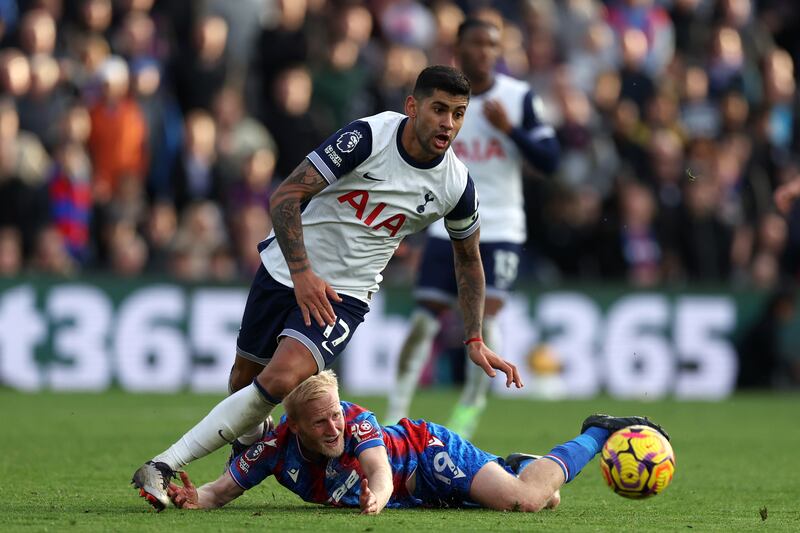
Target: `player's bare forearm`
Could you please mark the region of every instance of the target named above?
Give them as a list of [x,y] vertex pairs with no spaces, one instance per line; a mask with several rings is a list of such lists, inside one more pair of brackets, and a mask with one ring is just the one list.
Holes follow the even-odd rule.
[[385,507],[389,500],[393,491],[392,474],[387,452],[385,447],[381,446],[377,446],[362,452],[359,456],[359,462],[366,477],[367,484],[362,482],[362,493],[366,490],[370,491],[374,496],[374,501],[368,510],[364,508],[364,499],[362,496],[362,512],[369,514],[377,514]]
[[[201,486],[198,490],[198,508],[217,508],[225,505],[242,494],[243,490],[231,480],[229,475],[226,472],[222,477],[215,481]],[[224,478],[231,481],[227,483]]]
[[301,204],[320,192],[328,183],[308,160],[304,159],[295,169],[281,184],[273,194],[270,200],[271,213],[275,235],[291,274],[307,271],[310,267],[303,237],[303,232],[301,220]]
[[480,337],[484,307],[485,291],[485,278],[479,248],[479,230],[465,240],[452,240],[455,260],[455,273],[457,285],[459,303],[463,316],[466,338]]
[[170,482],[168,490],[168,495],[176,507],[184,509],[205,509],[221,507],[240,496],[244,491],[233,479],[228,472],[223,473],[217,480],[208,483],[196,489],[195,488],[186,472],[180,472],[182,487]]

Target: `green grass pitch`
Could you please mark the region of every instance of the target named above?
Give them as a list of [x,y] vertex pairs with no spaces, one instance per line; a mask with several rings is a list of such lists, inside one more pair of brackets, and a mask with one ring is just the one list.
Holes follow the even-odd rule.
[[[99,394],[23,394],[0,389],[0,531],[388,531],[555,531],[800,531],[800,398],[796,395],[738,395],[723,403],[623,402],[602,398],[584,401],[549,402],[493,399],[475,442],[485,449],[501,456],[513,451],[546,452],[554,445],[574,437],[585,415],[597,411],[621,414],[646,414],[663,424],[671,433],[678,463],[674,483],[661,495],[645,501],[625,501],[603,485],[596,458],[575,481],[563,488],[560,509],[533,514],[479,510],[414,510],[386,511],[377,517],[359,516],[356,511],[311,506],[271,481],[256,488],[226,508],[208,511],[182,511],[172,508],[156,515],[127,483],[135,467],[174,441],[221,398],[213,395],[136,395],[114,392]],[[442,422],[456,397],[453,391],[420,393],[414,405],[414,414]],[[187,468],[197,483],[208,481],[220,474],[227,451],[221,450]],[[385,403],[381,398],[352,398],[342,395],[382,414]],[[759,511],[766,508],[766,521]]]

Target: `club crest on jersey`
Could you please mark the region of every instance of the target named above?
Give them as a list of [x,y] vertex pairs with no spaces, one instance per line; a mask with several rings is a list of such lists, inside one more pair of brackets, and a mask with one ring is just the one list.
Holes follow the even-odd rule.
[[434,201],[436,197],[429,191],[425,193],[423,199],[423,203],[417,206],[416,209],[417,213],[422,214],[425,210],[425,206],[430,202]]
[[348,153],[353,151],[362,137],[361,131],[353,130],[342,133],[338,138],[336,142],[336,146],[339,151],[343,153]]

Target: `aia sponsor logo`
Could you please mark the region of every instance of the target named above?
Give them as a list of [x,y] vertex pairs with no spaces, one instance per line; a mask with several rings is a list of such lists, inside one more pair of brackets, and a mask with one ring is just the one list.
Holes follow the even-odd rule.
[[492,137],[487,140],[480,138],[474,138],[469,142],[462,140],[457,140],[453,142],[453,149],[459,159],[463,161],[481,162],[493,159],[506,159],[507,155],[500,141],[496,138]]
[[369,202],[369,192],[364,190],[355,190],[341,195],[337,199],[342,204],[346,203],[354,208],[356,217],[372,229],[376,231],[383,229],[389,231],[390,236],[394,237],[404,224],[406,220],[406,216],[402,214],[394,214],[389,216],[383,213],[388,204],[381,202],[374,206],[369,206],[371,210],[367,214],[367,209]]

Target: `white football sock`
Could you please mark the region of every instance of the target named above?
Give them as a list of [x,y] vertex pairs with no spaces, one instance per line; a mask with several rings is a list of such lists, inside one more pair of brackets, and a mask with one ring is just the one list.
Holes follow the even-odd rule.
[[[482,368],[467,359],[466,363],[465,380],[464,386],[461,397],[459,401],[459,405],[465,407],[474,407],[481,410],[485,408],[487,395],[491,384],[492,378],[489,377]],[[501,350],[501,337],[496,318],[485,316],[483,322],[482,334],[483,336],[484,344],[497,353]]]
[[433,342],[441,327],[438,319],[426,309],[418,308],[410,316],[411,326],[400,353],[395,387],[388,399],[388,411],[384,422],[388,425],[395,424],[400,419],[407,415],[421,373],[427,360],[430,356]]
[[[261,438],[264,432],[264,422],[261,422],[249,430],[244,432],[236,438],[242,445],[248,446],[252,444]],[[235,392],[232,388],[230,381],[229,384],[229,395]]]
[[241,434],[265,420],[276,405],[266,400],[254,383],[231,395],[219,403],[197,424],[185,434],[167,450],[152,459],[156,462],[164,462],[174,470],[178,470],[193,460],[203,457],[236,439]]
[[238,436],[237,439],[241,444],[248,446],[252,444],[261,438],[264,432],[264,424],[265,423],[261,422],[254,427]]

